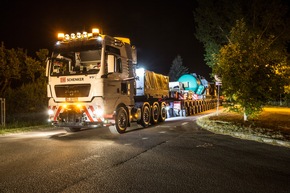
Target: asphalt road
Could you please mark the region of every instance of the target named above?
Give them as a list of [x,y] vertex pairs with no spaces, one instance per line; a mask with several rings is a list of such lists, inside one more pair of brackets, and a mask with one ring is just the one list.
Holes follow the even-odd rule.
[[70,193],[74,192],[119,193],[151,193],[155,192],[166,193],[201,193],[205,192],[234,193],[244,192],[263,193],[290,193],[290,148],[270,145],[253,141],[243,140],[228,136],[215,134],[198,127],[195,122],[196,116],[170,119],[161,124],[144,129],[135,126],[126,133],[121,135],[111,134],[107,128],[101,128],[83,131],[71,134],[61,130],[45,130],[4,136],[0,136],[0,192],[23,192],[27,193],[64,192]]

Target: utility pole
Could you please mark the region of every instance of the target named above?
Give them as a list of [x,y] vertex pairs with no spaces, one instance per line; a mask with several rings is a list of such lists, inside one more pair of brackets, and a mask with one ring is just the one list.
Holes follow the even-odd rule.
[[214,76],[214,77],[216,81],[216,83],[215,83],[217,87],[217,110],[216,114],[218,115],[219,114],[219,110],[220,96],[220,86],[222,85],[222,81],[220,77],[217,75]]
[[5,98],[0,98],[0,116],[1,114],[0,120],[1,126],[4,126],[5,128],[5,122],[6,118],[5,115],[6,117],[5,112],[6,112],[5,105]]
[[217,114],[216,112],[217,116],[219,114],[219,110],[220,96],[220,90],[221,82],[216,82],[217,88]]

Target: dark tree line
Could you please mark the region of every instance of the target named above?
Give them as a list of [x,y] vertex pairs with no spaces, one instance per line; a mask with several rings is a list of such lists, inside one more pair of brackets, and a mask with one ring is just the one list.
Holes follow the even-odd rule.
[[177,81],[179,78],[180,77],[184,74],[185,74],[189,73],[189,69],[185,66],[183,64],[183,60],[181,56],[179,55],[177,55],[174,59],[170,68],[169,75],[168,73],[169,79],[172,83],[172,81]]
[[289,53],[287,49],[290,42],[290,18],[288,7],[285,1],[273,0],[251,0],[247,1],[241,0],[234,1],[224,0],[197,0],[198,6],[194,11],[194,16],[196,24],[196,38],[203,43],[205,50],[205,61],[213,69],[213,76],[217,75],[222,81],[223,95],[234,104],[229,109],[243,113],[246,121],[248,116],[258,114],[269,101],[289,92],[290,78]]
[[[18,121],[17,118],[20,114],[24,115],[30,113],[36,114],[40,112],[44,112],[47,106],[46,82],[45,71],[46,66],[46,62],[45,62],[49,52],[47,49],[41,49],[35,53],[36,57],[35,58],[28,56],[27,51],[21,48],[13,49],[15,48],[9,49],[5,48],[3,41],[0,48],[0,97],[6,99],[6,111],[8,122]],[[28,116],[23,116],[26,118]]]

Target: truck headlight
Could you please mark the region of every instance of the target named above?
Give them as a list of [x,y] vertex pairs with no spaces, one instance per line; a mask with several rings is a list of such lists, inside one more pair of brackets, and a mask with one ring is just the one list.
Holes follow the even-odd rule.
[[51,109],[48,110],[48,115],[53,115],[54,113],[55,112]]
[[99,117],[102,116],[103,116],[104,111],[101,109],[96,109],[94,113],[95,115]]

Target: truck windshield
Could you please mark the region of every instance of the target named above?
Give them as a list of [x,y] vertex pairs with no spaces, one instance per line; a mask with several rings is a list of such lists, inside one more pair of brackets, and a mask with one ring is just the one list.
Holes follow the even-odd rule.
[[101,50],[90,50],[86,51],[74,52],[54,53],[51,62],[51,70],[50,75],[55,76],[68,75],[89,74],[97,74],[99,71],[101,67]]

